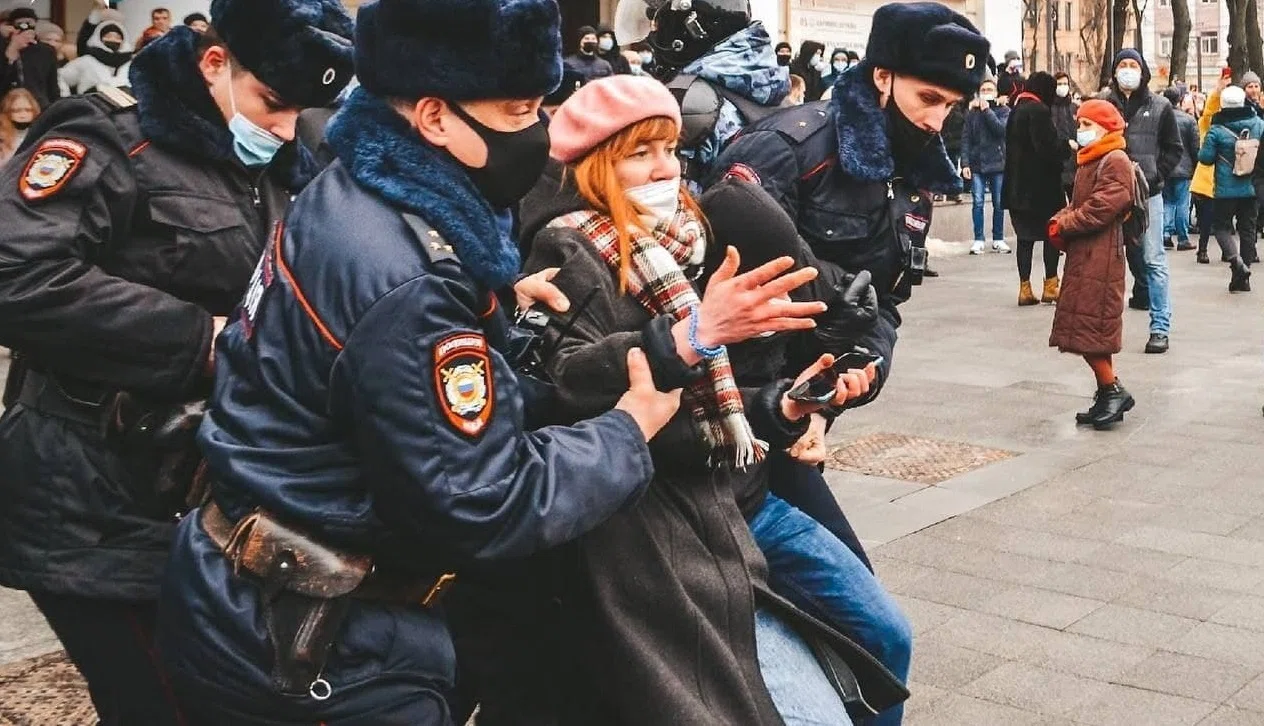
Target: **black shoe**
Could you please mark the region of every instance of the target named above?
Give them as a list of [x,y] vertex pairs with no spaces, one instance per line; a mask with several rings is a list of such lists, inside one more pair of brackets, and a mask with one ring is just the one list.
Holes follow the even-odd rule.
[[1125,413],[1131,410],[1135,405],[1135,400],[1117,381],[1110,386],[1099,389],[1098,396],[1098,411],[1091,422],[1096,430],[1107,430],[1117,423],[1123,420]]
[[941,274],[927,266],[925,268],[923,273],[924,277],[937,278]]
[[1210,264],[1210,260],[1208,255],[1205,250],[1200,250],[1197,255],[1197,262],[1200,264]]
[[1196,249],[1195,245],[1191,243],[1187,242],[1178,242],[1176,249],[1178,251],[1188,251]]
[[1103,388],[1099,387],[1094,395],[1094,402],[1087,411],[1076,413],[1076,421],[1077,425],[1088,425],[1092,424],[1094,418],[1100,412],[1101,404],[1103,398],[1102,393]]
[[1128,305],[1131,309],[1145,311],[1149,311],[1148,293],[1147,296],[1143,297],[1134,296],[1129,299]]
[[1169,339],[1166,334],[1152,333],[1145,348],[1145,353],[1150,354],[1159,354],[1166,353],[1169,348]]
[[1221,262],[1224,263],[1230,263],[1233,259],[1222,253]]
[[1169,237],[1164,240],[1163,245],[1164,249],[1173,250],[1176,246],[1171,237]]
[[1251,269],[1239,258],[1234,260],[1233,264],[1232,276],[1228,288],[1230,292],[1251,292],[1250,283]]

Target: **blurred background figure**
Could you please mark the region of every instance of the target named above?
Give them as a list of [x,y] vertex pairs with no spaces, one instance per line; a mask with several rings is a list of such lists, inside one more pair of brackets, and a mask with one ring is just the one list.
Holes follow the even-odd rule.
[[1164,248],[1182,251],[1195,249],[1189,239],[1189,220],[1191,201],[1191,181],[1198,164],[1198,152],[1200,145],[1197,121],[1193,115],[1182,109],[1182,94],[1178,88],[1169,88],[1164,91],[1164,97],[1174,106],[1176,121],[1184,151],[1180,162],[1168,177],[1163,190],[1164,214]]
[[64,66],[58,73],[62,96],[86,94],[101,86],[126,87],[130,85],[128,74],[131,65],[132,49],[123,24],[107,20],[96,27],[87,45],[87,52]]
[[602,25],[597,28],[597,53],[598,57],[608,62],[616,75],[631,73],[630,65],[623,55],[613,28],[607,25]]
[[1004,240],[1004,206],[1002,200],[1005,163],[1006,128],[1010,109],[998,102],[998,93],[995,81],[988,79],[981,84],[977,97],[970,102],[962,136],[961,157],[961,172],[964,179],[971,183],[973,208],[972,213],[974,241],[969,254],[975,255],[982,254],[986,247],[984,210],[986,198],[990,193],[993,207],[992,224],[992,250],[1001,254],[1012,252]]
[[0,59],[0,93],[17,88],[25,88],[35,96],[41,108],[46,108],[61,96],[57,75],[58,70],[57,53],[52,47],[38,41],[36,32],[38,23],[36,12],[28,7],[19,7],[9,11],[8,22],[13,29],[6,42],[3,55]]
[[824,55],[826,46],[816,41],[808,40],[801,44],[799,55],[790,64],[790,72],[801,77],[805,82],[804,102],[812,102],[820,99],[826,87],[823,81],[823,75],[829,72],[829,65]]
[[40,113],[40,107],[33,94],[24,89],[15,89],[0,97],[0,164],[7,162],[24,139],[28,129]]
[[775,47],[775,52],[777,59],[778,65],[783,67],[791,65],[793,52],[792,46],[786,42],[778,42]]
[[196,12],[186,16],[183,20],[183,24],[196,32],[203,33],[209,28],[209,22],[207,17],[203,13]]
[[596,79],[614,75],[614,71],[610,63],[598,55],[599,43],[596,29],[591,26],[583,26],[578,29],[578,43],[577,52],[564,59],[564,68],[573,72],[582,77],[584,84]]
[[789,75],[790,83],[790,90],[785,100],[783,101],[782,106],[788,107],[802,105],[805,101],[805,95],[806,87],[804,79],[798,75],[793,73]]

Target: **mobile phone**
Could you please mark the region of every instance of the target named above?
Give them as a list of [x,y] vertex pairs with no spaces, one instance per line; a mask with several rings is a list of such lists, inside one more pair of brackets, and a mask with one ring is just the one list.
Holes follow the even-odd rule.
[[1232,68],[1227,67],[1221,70],[1221,78],[1232,78]]
[[852,369],[863,369],[872,364],[880,365],[885,359],[880,355],[856,352],[849,352],[837,358],[833,365],[809,379],[793,387],[787,394],[791,400],[808,403],[827,403],[835,397],[839,376]]

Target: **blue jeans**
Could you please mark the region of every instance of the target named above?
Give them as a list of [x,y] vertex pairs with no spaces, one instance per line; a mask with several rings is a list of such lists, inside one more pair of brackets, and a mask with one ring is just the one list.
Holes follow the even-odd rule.
[[1164,239],[1175,235],[1179,244],[1189,244],[1189,217],[1191,198],[1190,189],[1191,179],[1169,179],[1166,183],[1163,190],[1164,215],[1163,232]]
[[1128,247],[1128,263],[1134,277],[1133,294],[1149,300],[1150,333],[1168,335],[1170,331],[1171,311],[1167,254],[1163,247],[1163,228],[1158,222],[1162,218],[1164,203],[1162,193],[1151,196],[1148,202],[1149,225],[1143,237],[1143,244],[1138,247]]
[[973,173],[972,178],[973,222],[974,240],[984,241],[984,209],[985,199],[989,191],[992,197],[993,215],[992,223],[993,241],[1004,241],[1004,211],[1002,201],[1003,173],[997,172],[988,174]]
[[[831,625],[863,647],[905,684],[909,674],[912,646],[912,628],[899,607],[874,576],[849,549],[819,523],[772,494],[749,524],[753,533],[768,562],[770,583],[773,590],[805,611]],[[874,726],[897,726],[902,722],[903,705],[886,710],[872,721]]]
[[786,726],[851,726],[852,722],[840,697],[825,675],[810,648],[797,633],[778,618],[763,610],[756,610],[755,629],[758,661],[763,678],[774,703]]

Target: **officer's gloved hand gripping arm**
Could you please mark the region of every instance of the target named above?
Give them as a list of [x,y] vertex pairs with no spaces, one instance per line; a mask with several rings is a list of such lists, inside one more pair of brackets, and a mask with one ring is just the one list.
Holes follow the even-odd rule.
[[82,100],[52,107],[34,128],[45,130],[43,137],[0,168],[0,322],[0,344],[23,352],[36,365],[86,381],[167,398],[178,397],[203,376],[211,345],[212,317],[202,308],[154,288],[112,276],[93,263],[113,248],[112,235],[125,234],[136,192],[127,152],[114,126],[103,113],[84,113]]
[[680,394],[659,394],[643,374],[619,408],[573,426],[523,431],[524,412],[514,373],[497,351],[486,344],[467,291],[433,274],[407,282],[384,297],[358,322],[335,365],[330,385],[334,417],[349,416],[365,469],[365,483],[375,497],[377,514],[389,525],[469,556],[488,559],[521,556],[569,541],[595,527],[635,498],[652,479],[653,469],[646,441],[674,414]]

